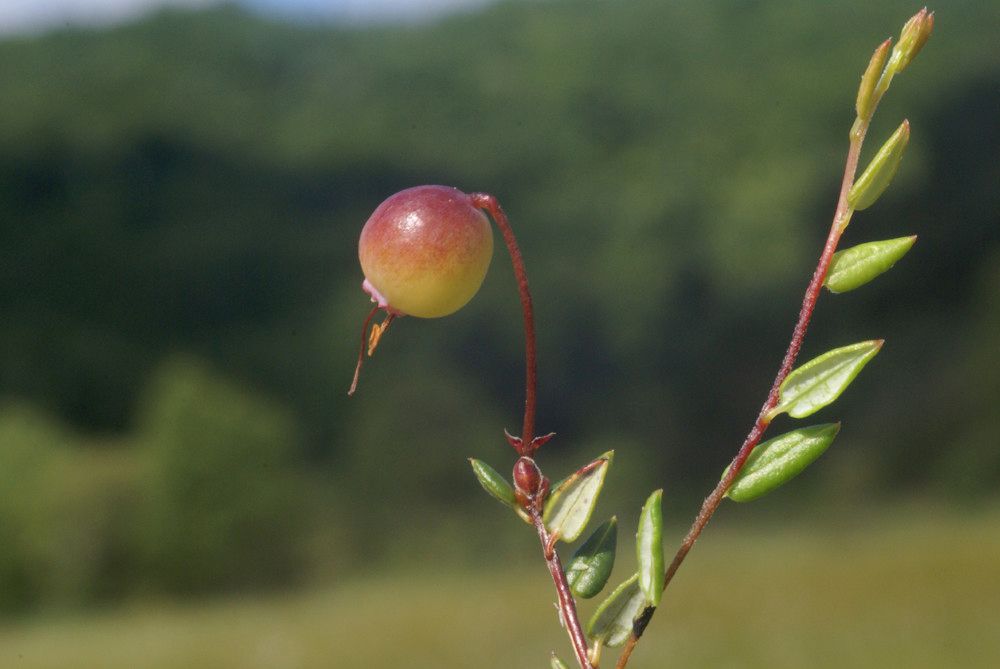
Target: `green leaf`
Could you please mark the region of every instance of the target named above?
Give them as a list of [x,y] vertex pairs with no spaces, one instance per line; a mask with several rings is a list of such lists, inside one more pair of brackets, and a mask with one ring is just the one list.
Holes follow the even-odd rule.
[[559,539],[568,542],[575,541],[585,528],[593,512],[614,452],[609,451],[560,483],[551,493],[545,507],[543,519],[549,532],[558,535]]
[[784,412],[795,418],[802,418],[808,416],[836,400],[863,368],[879,351],[883,344],[883,340],[873,340],[858,343],[829,351],[813,359],[791,372],[780,387],[779,403],[768,415],[769,419]]
[[662,542],[662,515],[661,504],[663,491],[661,489],[653,492],[646,501],[641,511],[636,542],[639,573],[639,585],[649,605],[658,606],[663,592],[665,572]]
[[636,573],[612,592],[610,596],[599,606],[588,623],[587,634],[595,640],[601,640],[607,647],[619,647],[632,635],[634,621],[644,612],[648,605],[646,598],[639,585],[639,574]]
[[881,148],[860,177],[854,182],[848,195],[848,203],[854,210],[859,211],[867,208],[873,204],[890,184],[897,170],[909,139],[909,122],[904,120],[901,125],[886,142]]
[[792,431],[759,444],[753,451],[725,495],[736,502],[747,502],[758,498],[780,486],[800,473],[829,447],[840,430],[840,423],[811,426]]
[[566,577],[571,590],[575,595],[585,599],[593,597],[603,589],[612,571],[615,559],[617,536],[617,519],[614,516],[596,529],[586,541],[575,552],[566,565]]
[[866,120],[870,119],[878,100],[875,91],[876,86],[888,57],[891,39],[887,39],[876,48],[864,73],[859,88],[856,104],[856,110],[858,118]]
[[828,272],[825,282],[827,289],[834,293],[843,293],[857,288],[867,283],[888,270],[910,250],[917,239],[916,235],[861,244],[834,254]]
[[550,669],[568,669],[567,665],[558,658],[554,652],[550,655]]
[[514,490],[504,477],[487,464],[477,459],[469,458],[473,471],[482,487],[493,497],[509,507],[517,509],[517,505]]

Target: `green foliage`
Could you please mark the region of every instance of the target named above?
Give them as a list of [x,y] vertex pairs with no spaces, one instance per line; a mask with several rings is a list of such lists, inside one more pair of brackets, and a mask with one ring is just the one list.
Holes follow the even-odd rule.
[[770,413],[772,417],[784,412],[795,418],[806,417],[835,401],[858,375],[863,367],[880,351],[883,344],[881,340],[863,342],[831,350],[811,360],[792,371],[780,386],[780,398],[778,403]]
[[10,405],[0,408],[0,546],[0,612],[22,611],[40,607],[59,608],[85,603],[95,603],[121,594],[133,576],[134,562],[130,560],[130,533],[136,522],[132,513],[138,492],[133,458],[130,453],[96,450],[48,416],[22,406]]
[[853,290],[864,285],[888,270],[911,249],[916,240],[916,235],[892,239],[866,243],[835,252],[824,284],[832,293],[840,293]]
[[[552,392],[544,398],[570,449],[615,420],[622,439],[642,443],[705,443],[704,457],[682,461],[667,447],[650,463],[648,487],[669,470],[685,486],[714,477],[727,435],[742,429],[735,417],[707,407],[751,401],[742,394],[773,365],[756,343],[777,341],[814,240],[810,222],[826,214],[828,188],[845,139],[829,110],[842,109],[867,49],[913,4],[899,1],[804,8],[766,1],[729,12],[712,3],[631,2],[628,9],[597,0],[503,4],[479,14],[416,27],[367,30],[286,26],[258,20],[233,8],[165,15],[108,31],[61,31],[40,38],[0,41],[0,75],[5,103],[0,111],[0,307],[0,393],[29,399],[84,429],[125,431],[146,376],[174,349],[194,352],[228,375],[249,380],[297,411],[310,467],[341,463],[366,430],[338,394],[347,378],[361,297],[355,252],[359,227],[376,204],[398,188],[430,181],[493,190],[509,210],[527,254],[540,312],[547,313],[539,349]],[[946,245],[955,252],[919,266],[922,281],[939,289],[896,293],[919,269],[907,267],[893,278],[885,331],[901,355],[918,350],[927,370],[947,367],[933,342],[946,339],[964,348],[977,312],[969,302],[978,273],[1000,241],[993,217],[998,165],[990,151],[998,55],[989,45],[990,7],[975,5],[953,14],[921,71],[921,90],[903,86],[888,103],[903,105],[922,130],[875,229],[913,229],[937,250]],[[394,366],[425,358],[462,373],[468,387],[487,381],[474,432],[488,431],[494,407],[517,384],[517,319],[497,319],[511,310],[503,265],[498,262],[470,313],[393,353]],[[968,423],[972,416],[931,379],[921,379],[942,425]],[[902,359],[884,368],[886,386],[913,386],[917,365]],[[848,332],[874,308],[871,297],[843,307],[839,321]],[[879,453],[904,459],[914,446],[912,436],[883,435]],[[393,384],[426,386],[426,377],[395,375]],[[948,333],[933,327],[947,303]],[[858,406],[862,422],[879,421],[874,411]],[[738,375],[720,397],[716,380]],[[388,394],[371,399],[389,414]]]
[[653,492],[645,503],[641,511],[636,541],[636,549],[639,578],[639,585],[649,605],[654,607],[659,605],[664,588],[665,567],[662,540],[662,489]]
[[635,619],[643,612],[648,604],[646,597],[639,584],[639,574],[636,573],[616,588],[594,613],[587,625],[587,635],[609,647],[618,647],[624,644],[632,632]]
[[888,39],[875,50],[863,75],[859,88],[855,107],[858,118],[865,121],[870,119],[878,102],[880,97],[876,92],[876,86],[880,79],[889,54],[890,39]]
[[852,208],[859,211],[867,208],[874,204],[892,181],[897,171],[909,139],[909,123],[905,120],[880,149],[864,171],[855,181],[848,194],[848,201]]
[[[167,556],[154,559],[151,532],[133,520],[147,483],[168,478],[153,472],[148,434],[136,435],[136,402],[151,375],[176,350],[188,351],[216,373],[297,417],[275,485],[285,491],[288,469],[318,472],[331,498],[376,500],[365,514],[310,508],[351,539],[338,544],[337,572],[381,554],[385,527],[412,527],[395,512],[400,504],[438,518],[476,493],[453,462],[502,444],[495,430],[518,412],[519,328],[501,262],[461,318],[425,329],[401,321],[407,343],[384,342],[363,407],[343,401],[356,343],[353,333],[364,304],[355,258],[358,229],[377,202],[400,188],[433,181],[500,195],[525,248],[540,314],[541,403],[569,458],[580,456],[592,436],[613,434],[614,443],[657,446],[627,479],[643,490],[670,479],[680,501],[699,499],[742,424],[760,381],[773,371],[780,341],[816,238],[811,222],[826,216],[833,168],[842,155],[844,94],[858,82],[851,67],[913,3],[898,0],[815,5],[633,2],[502,2],[480,13],[418,26],[355,29],[291,26],[262,21],[231,7],[202,12],[174,12],[110,30],[67,30],[0,43],[0,394],[43,408],[67,448],[38,450],[42,471],[62,460],[67,483],[50,483],[47,498],[93,486],[65,506],[85,510],[95,529],[94,584],[65,589],[66,602],[165,586]],[[1000,57],[992,39],[995,11],[989,3],[968,3],[935,38],[936,57],[921,64],[920,90],[904,86],[892,97],[921,129],[876,218],[854,228],[885,238],[912,229],[935,251],[935,262],[902,263],[874,293],[837,305],[834,337],[847,336],[875,313],[894,353],[880,362],[880,388],[922,388],[919,397],[890,390],[848,408],[857,438],[844,445],[877,483],[990,495],[1000,481],[994,442],[1000,357],[996,355],[995,309],[1000,167],[995,155]],[[4,514],[36,517],[0,526],[7,564],[45,565],[17,547],[58,542],[87,523],[42,510],[25,479],[8,479],[0,503]],[[6,577],[0,598],[38,603],[47,586]],[[144,582],[146,561],[157,562],[158,583]],[[14,526],[50,537],[27,542]],[[104,435],[97,446],[79,433]]]
[[[758,444],[753,451],[727,491],[725,496],[737,502],[751,501],[768,493],[799,474],[831,445],[840,428],[839,423],[818,425],[792,431]],[[728,472],[728,467],[723,476]]]
[[[1000,659],[1000,637],[995,634],[1000,582],[995,576],[1000,559],[1000,508],[971,513],[949,510],[932,501],[927,505],[881,505],[862,515],[848,509],[817,522],[815,510],[792,508],[779,528],[772,523],[722,524],[697,546],[698,560],[671,586],[677,607],[707,598],[714,606],[690,606],[681,629],[648,629],[629,666],[652,669],[734,667],[781,669],[883,669],[887,667],[988,669]],[[482,564],[470,564],[465,570],[426,561],[417,570],[412,563],[327,586],[313,585],[293,593],[257,594],[164,607],[154,600],[95,615],[54,616],[0,625],[0,650],[12,658],[11,669],[224,669],[280,666],[293,657],[308,658],[308,667],[391,669],[411,665],[436,669],[538,669],[545,666],[546,655],[560,639],[553,628],[553,611],[538,593],[538,578],[526,577],[526,564],[505,564],[484,574]],[[369,639],[374,629],[392,630],[380,643],[333,643],[340,639]],[[491,503],[487,511],[521,534],[527,534]],[[600,667],[614,668],[613,655],[604,653]],[[564,662],[573,658],[560,647]]]
[[597,527],[588,539],[578,547],[566,564],[565,571],[567,581],[574,595],[583,598],[591,598],[603,589],[612,572],[615,560],[617,541],[617,519],[613,517]]
[[549,532],[558,536],[561,541],[574,542],[584,530],[595,508],[613,457],[613,451],[609,451],[588,465],[553,487],[545,504],[544,521]]
[[514,490],[504,477],[487,464],[474,458],[470,458],[469,461],[476,477],[483,489],[493,497],[510,508],[516,508],[516,502]]
[[295,572],[294,542],[301,511],[296,499],[301,493],[301,483],[291,466],[295,445],[294,423],[288,413],[213,375],[189,359],[174,359],[160,370],[143,400],[139,430],[140,449],[147,467],[141,511],[142,546],[152,574],[169,590],[200,591],[257,583],[287,581]]
[[7,610],[23,607],[38,600],[44,586],[40,581],[43,577],[36,568],[37,564],[49,557],[44,550],[44,534],[51,526],[50,510],[46,508],[47,499],[38,497],[40,492],[46,490],[44,482],[62,448],[63,435],[46,419],[16,407],[6,407],[0,417],[0,544],[4,547],[0,554],[0,607]]
[[0,612],[94,604],[139,592],[157,591],[184,593],[288,582],[300,571],[305,502],[311,491],[293,461],[297,427],[289,414],[266,400],[217,377],[189,359],[176,359],[163,367],[144,394],[138,431],[108,444],[87,439],[40,412],[13,404],[0,409],[0,596]]

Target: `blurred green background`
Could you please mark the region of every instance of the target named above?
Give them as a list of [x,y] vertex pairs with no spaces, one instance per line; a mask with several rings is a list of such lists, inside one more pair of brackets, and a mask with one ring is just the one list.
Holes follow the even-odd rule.
[[[367,303],[356,258],[357,235],[371,210],[390,193],[416,184],[441,183],[497,194],[519,236],[535,294],[540,354],[539,430],[558,432],[539,460],[554,478],[611,447],[618,451],[599,515],[619,514],[625,564],[639,507],[651,488],[664,487],[670,551],[752,422],[774,375],[833,211],[858,78],[874,47],[919,7],[896,0],[694,2],[557,0],[506,2],[424,24],[352,26],[284,23],[231,6],[162,13],[122,26],[6,37],[0,47],[0,667],[542,667],[551,648],[568,655],[533,534],[480,492],[464,459],[475,455],[506,471],[513,459],[501,431],[518,429],[524,389],[520,316],[513,276],[500,246],[481,293],[457,315],[439,321],[401,320],[363,371],[359,395],[346,398]],[[881,105],[866,156],[906,117],[914,131],[901,173],[877,205],[855,217],[844,245],[913,233],[921,240],[892,273],[853,294],[822,297],[803,359],[838,345],[884,336],[887,346],[841,400],[817,419],[845,421],[836,445],[797,481],[750,507],[725,506],[685,565],[633,660],[634,667],[997,667],[1000,594],[1000,93],[1000,15],[989,1],[939,2],[934,38]]]

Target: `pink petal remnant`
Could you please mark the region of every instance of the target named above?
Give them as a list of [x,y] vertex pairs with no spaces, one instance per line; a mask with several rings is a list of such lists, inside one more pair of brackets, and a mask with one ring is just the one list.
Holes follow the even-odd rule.
[[377,304],[378,308],[385,310],[388,314],[396,316],[402,316],[406,314],[394,308],[389,304],[387,299],[371,284],[367,278],[362,282],[362,288],[370,297],[372,302]]

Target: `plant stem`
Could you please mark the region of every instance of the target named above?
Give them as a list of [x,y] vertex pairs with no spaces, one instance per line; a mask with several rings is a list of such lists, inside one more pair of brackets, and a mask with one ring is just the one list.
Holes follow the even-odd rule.
[[367,336],[370,323],[380,307],[376,305],[371,310],[363,322],[360,339],[359,353],[351,385],[347,394],[350,396],[356,392],[359,380],[360,373],[363,363],[367,341]]
[[[484,193],[474,193],[470,195],[474,205],[488,212],[500,230],[510,255],[513,268],[518,284],[523,315],[525,339],[525,406],[519,453],[531,457],[536,447],[548,440],[544,436],[536,441],[534,437],[537,379],[536,342],[532,300],[526,270],[520,250],[506,214],[495,197]],[[559,612],[570,639],[576,659],[582,669],[594,669],[588,658],[588,645],[579,618],[573,597],[558,555],[552,545],[554,540],[545,527],[539,507],[545,499],[537,499],[527,510],[541,542],[544,558],[557,592]]]
[[525,408],[521,435],[522,455],[532,456],[533,451],[537,380],[536,343],[532,298],[530,293],[525,265],[514,234],[506,215],[495,196],[484,193],[472,193],[470,196],[474,205],[488,212],[500,230],[510,255],[513,268],[518,284],[523,315],[525,340],[525,365],[526,369],[525,392]]
[[[781,384],[792,370],[800,350],[833,255],[853,212],[847,200],[857,169],[862,144],[870,122],[857,119],[851,130],[849,147],[838,202],[829,233],[811,280],[807,286],[797,321],[789,344],[768,396],[743,444],[729,466],[727,473],[704,501],[699,512],[666,571],[664,589],[669,585],[680,566],[721,503],[725,494],[741,470],[755,446],[759,443],[771,420],[771,412],[779,402]],[[616,669],[624,669],[639,638],[634,633],[629,639],[616,665]]]
[[544,557],[558,594],[558,604],[561,617],[570,639],[576,659],[582,669],[594,669],[588,657],[588,645],[577,612],[575,600],[572,595],[557,553],[552,546],[552,539],[545,527],[538,507],[533,507],[530,511],[532,521],[535,527],[542,545]]

